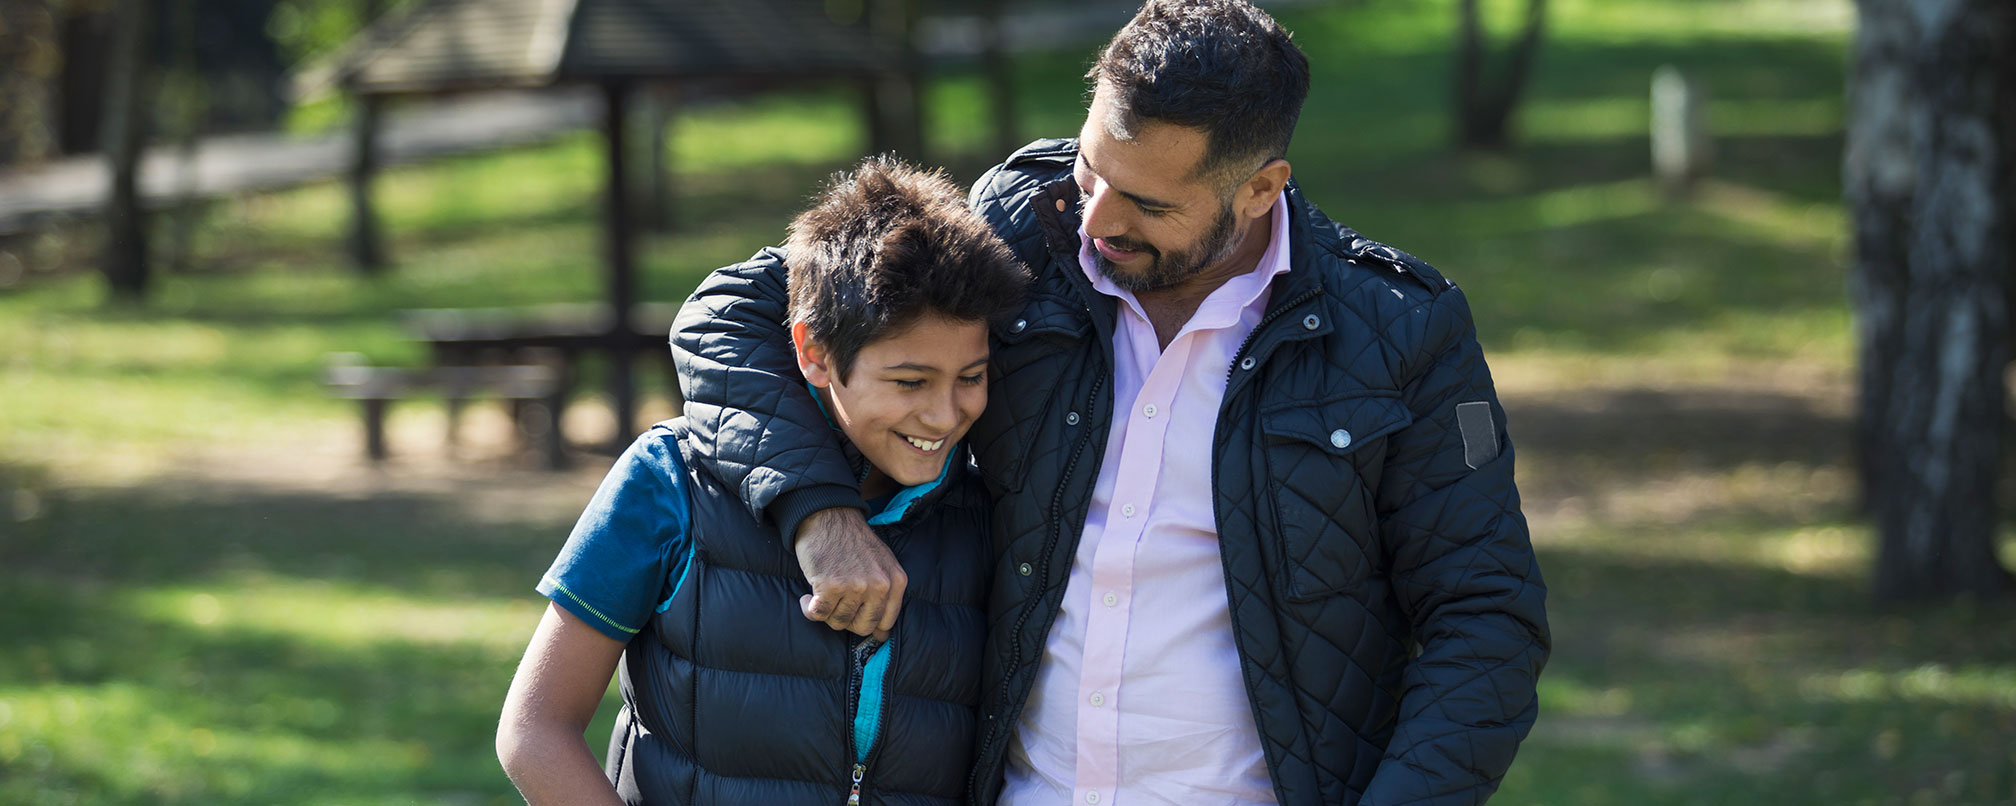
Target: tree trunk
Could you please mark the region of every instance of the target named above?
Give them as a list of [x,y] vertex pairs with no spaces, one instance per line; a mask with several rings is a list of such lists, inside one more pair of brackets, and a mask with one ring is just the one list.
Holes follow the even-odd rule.
[[[353,94],[352,158],[347,177],[351,204],[347,249],[353,267],[366,276],[382,275],[389,262],[383,242],[381,226],[374,205],[373,187],[380,160],[379,145],[383,99],[377,96]],[[362,0],[359,10],[362,25],[369,27],[383,12],[383,0]]]
[[987,84],[994,126],[995,148],[990,156],[1002,159],[1025,143],[1019,136],[1012,63],[1008,50],[1006,23],[1002,11],[1003,0],[979,0],[978,13],[984,43],[981,54],[982,69]]
[[868,0],[868,31],[884,49],[896,54],[894,69],[870,80],[872,115],[870,151],[875,153],[892,152],[913,162],[927,163],[923,131],[925,85],[921,53],[914,40],[921,4],[918,0]]
[[1923,600],[1961,595],[2000,596],[2011,590],[2011,576],[1998,563],[1995,494],[2005,419],[2003,373],[2011,355],[2009,304],[2016,268],[2011,249],[2016,243],[2016,171],[2011,136],[2016,134],[2016,110],[2010,109],[2011,48],[2016,46],[2016,9],[2004,0],[1861,0],[1862,24],[1851,88],[1854,104],[1844,182],[1856,230],[1855,292],[1861,317],[1862,385],[1859,436],[1865,500],[1880,535],[1874,589],[1880,602]]
[[1510,121],[1523,95],[1532,64],[1537,55],[1545,27],[1545,0],[1528,0],[1523,28],[1517,40],[1509,47],[1502,70],[1496,70],[1497,80],[1487,84],[1485,74],[1489,48],[1480,18],[1477,0],[1459,0],[1456,52],[1455,120],[1457,144],[1465,148],[1502,148],[1510,144]]
[[351,208],[347,241],[348,251],[353,267],[366,276],[382,275],[389,262],[383,240],[381,225],[375,209],[373,188],[380,160],[378,142],[381,125],[383,99],[377,96],[353,95],[352,158],[347,175]]
[[152,0],[124,0],[115,7],[113,62],[105,104],[105,152],[110,164],[111,181],[105,214],[107,233],[102,269],[115,299],[131,303],[144,300],[150,280],[146,222],[138,184],[139,166],[151,104],[146,47],[150,41]]

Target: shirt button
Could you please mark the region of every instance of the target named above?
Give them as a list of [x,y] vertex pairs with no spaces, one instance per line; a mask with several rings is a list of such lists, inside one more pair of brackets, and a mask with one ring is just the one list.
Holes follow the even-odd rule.
[[1330,436],[1330,440],[1334,447],[1341,449],[1348,447],[1352,441],[1352,436],[1347,430],[1339,429],[1332,432]]
[[1257,361],[1253,357],[1249,356],[1241,360],[1239,365],[1242,370],[1251,370],[1257,365]]
[[1067,413],[1065,420],[1067,424],[1074,426],[1080,422],[1080,416],[1077,412],[1073,411]]
[[1021,575],[1027,576],[1032,573],[1032,566],[1028,563],[1024,562],[1018,566],[1018,570]]
[[1104,595],[1102,600],[1105,605],[1109,607],[1116,606],[1118,599],[1117,594],[1109,592]]
[[1027,324],[1026,319],[1017,319],[1011,327],[1011,332],[1016,333],[1020,333],[1025,330]]
[[1089,702],[1094,706],[1102,706],[1105,701],[1103,693],[1095,692],[1089,696]]
[[1144,408],[1143,412],[1146,417],[1152,418],[1157,415],[1158,408],[1153,404],[1147,404]]
[[1122,506],[1122,515],[1127,518],[1132,518],[1135,513],[1135,508],[1133,504],[1128,504]]
[[1098,792],[1094,790],[1088,790],[1085,799],[1088,804],[1096,804],[1100,802],[1100,798]]

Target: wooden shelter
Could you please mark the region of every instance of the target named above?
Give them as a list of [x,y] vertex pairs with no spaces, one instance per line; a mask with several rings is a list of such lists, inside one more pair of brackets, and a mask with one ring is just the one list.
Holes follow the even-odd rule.
[[357,37],[335,63],[333,82],[353,94],[370,97],[584,84],[600,86],[606,106],[603,129],[607,159],[605,204],[606,300],[612,313],[607,347],[620,446],[634,431],[632,311],[637,304],[626,146],[628,103],[633,89],[643,84],[699,82],[740,91],[840,80],[873,83],[901,69],[900,53],[859,26],[834,23],[817,0],[436,0],[407,15],[375,24]]

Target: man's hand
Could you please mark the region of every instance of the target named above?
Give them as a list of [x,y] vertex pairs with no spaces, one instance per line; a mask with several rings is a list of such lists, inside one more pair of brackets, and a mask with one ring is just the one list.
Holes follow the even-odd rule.
[[895,623],[907,584],[907,576],[882,539],[875,535],[858,509],[838,507],[819,511],[801,521],[794,543],[795,554],[814,592],[801,598],[801,609],[808,620],[825,623],[833,628],[884,640]]

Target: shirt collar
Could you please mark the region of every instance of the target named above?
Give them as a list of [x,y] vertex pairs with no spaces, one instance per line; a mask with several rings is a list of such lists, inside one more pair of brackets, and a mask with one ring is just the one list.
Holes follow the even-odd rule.
[[[1276,197],[1273,204],[1268,246],[1252,271],[1229,279],[1211,292],[1185,325],[1184,330],[1225,328],[1236,323],[1241,312],[1263,298],[1274,278],[1290,270],[1288,239],[1288,211],[1285,191]],[[1119,287],[1098,270],[1096,250],[1081,221],[1077,234],[1080,240],[1079,267],[1090,280],[1096,291],[1119,300],[1144,319],[1146,315],[1133,293]]]

